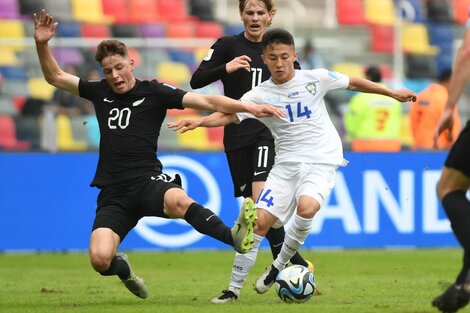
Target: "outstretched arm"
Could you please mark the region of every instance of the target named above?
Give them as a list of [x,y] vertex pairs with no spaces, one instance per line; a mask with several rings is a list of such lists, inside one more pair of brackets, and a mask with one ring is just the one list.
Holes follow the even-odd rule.
[[192,92],[187,92],[183,98],[183,107],[206,111],[216,111],[226,113],[248,112],[260,118],[265,117],[270,117],[274,116],[281,117],[285,114],[283,110],[274,106],[265,104],[261,105],[244,102],[236,100],[220,95],[205,95]]
[[470,77],[470,30],[468,27],[465,32],[463,41],[457,53],[453,67],[451,79],[449,85],[449,90],[448,92],[449,96],[444,110],[442,113],[435,130],[434,135],[434,147],[437,148],[437,141],[440,134],[448,128],[450,137],[452,135],[453,119],[453,115],[454,109],[457,104],[463,90]]
[[213,127],[224,126],[234,122],[238,121],[236,114],[227,114],[219,112],[215,112],[207,116],[202,117],[198,119],[192,120],[182,120],[175,122],[171,122],[166,125],[175,131],[179,131],[183,133],[189,130],[192,130],[198,127]]
[[416,102],[416,94],[411,91],[404,89],[392,90],[386,87],[366,79],[360,78],[350,77],[350,81],[347,89],[351,90],[356,91],[379,94],[391,97],[401,102],[411,101]]
[[36,45],[36,50],[44,77],[49,84],[77,95],[79,93],[78,89],[79,79],[78,77],[65,72],[61,69],[53,55],[48,44],[49,40],[54,36],[58,23],[54,21],[53,17],[46,13],[45,9],[42,9],[39,18],[35,14],[33,15],[34,27],[34,37]]

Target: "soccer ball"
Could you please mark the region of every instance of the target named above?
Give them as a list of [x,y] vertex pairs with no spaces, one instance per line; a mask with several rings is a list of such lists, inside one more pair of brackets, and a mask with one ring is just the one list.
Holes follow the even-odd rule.
[[314,276],[306,267],[299,265],[292,265],[280,271],[275,280],[274,284],[276,292],[280,299],[287,303],[302,303],[307,301],[313,296],[315,288],[316,288]]

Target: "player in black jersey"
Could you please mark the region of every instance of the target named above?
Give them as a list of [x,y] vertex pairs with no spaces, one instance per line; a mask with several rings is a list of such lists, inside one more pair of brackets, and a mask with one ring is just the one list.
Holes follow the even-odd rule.
[[222,96],[213,95],[209,96],[184,91],[154,80],[149,81],[136,79],[133,74],[134,62],[129,56],[125,44],[116,40],[104,40],[97,47],[95,58],[102,68],[105,79],[98,81],[86,81],[65,72],[60,68],[49,47],[48,42],[54,35],[58,23],[42,9],[39,18],[34,14],[34,38],[42,71],[47,82],[56,87],[92,101],[95,108],[101,134],[98,166],[91,186],[97,187],[101,190],[98,197],[96,214],[91,235],[89,252],[91,264],[96,271],[103,275],[117,275],[131,292],[142,298],[147,298],[147,289],[143,280],[134,274],[124,253],[116,253],[120,243],[143,216],[155,216],[167,218],[183,218],[197,230],[234,247],[239,253],[245,253],[250,250],[252,242],[252,232],[256,219],[256,212],[252,201],[245,201],[234,228],[227,227],[216,214],[197,203],[188,196],[178,183],[162,172],[163,168],[156,155],[159,133],[167,109],[182,109],[189,107],[196,109],[214,111],[218,109],[225,112],[250,111],[261,116],[283,116],[280,111],[271,106],[265,106],[260,111],[253,105],[244,103]]
[[[214,43],[194,74],[190,82],[192,89],[201,88],[219,79],[223,82],[225,96],[235,99],[239,99],[248,91],[270,77],[269,70],[261,59],[262,49],[261,41],[266,28],[270,25],[275,12],[273,0],[239,0],[239,8],[241,19],[244,24],[245,31],[235,36],[226,36],[219,39]],[[273,166],[275,153],[274,148],[274,139],[266,126],[257,120],[253,119],[247,119],[238,124],[231,124],[224,127],[224,147],[230,170],[234,188],[235,197],[250,197],[255,201],[263,187],[269,172]],[[237,282],[237,267],[234,265],[228,290],[223,290],[221,297],[212,299],[212,303],[228,303],[237,299],[241,288],[241,283]],[[276,229],[272,228],[266,236],[270,244],[274,260],[280,252],[285,233],[283,227]],[[313,272],[313,264],[303,259],[297,252],[292,259],[292,263],[306,266]],[[300,67],[296,61],[296,69]]]

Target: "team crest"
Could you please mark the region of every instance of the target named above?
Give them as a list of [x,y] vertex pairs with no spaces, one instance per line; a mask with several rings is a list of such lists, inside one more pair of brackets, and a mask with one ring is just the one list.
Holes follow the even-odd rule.
[[316,87],[315,83],[310,83],[308,84],[307,84],[305,88],[307,89],[307,91],[313,95],[315,95],[317,91],[317,87]]

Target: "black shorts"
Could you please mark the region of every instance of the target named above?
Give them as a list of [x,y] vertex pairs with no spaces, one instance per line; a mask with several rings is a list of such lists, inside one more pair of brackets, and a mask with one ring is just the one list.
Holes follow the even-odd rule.
[[470,177],[470,121],[468,121],[455,142],[452,146],[447,157],[445,164],[446,167],[455,169],[461,172],[468,177]]
[[171,188],[182,188],[178,185],[159,177],[159,173],[152,172],[147,175],[111,185],[102,188],[98,196],[96,214],[92,230],[99,228],[109,228],[119,235],[121,241],[125,238],[129,231],[132,230],[140,219],[145,216],[167,217],[163,211],[164,194]]
[[226,152],[226,156],[228,161],[234,188],[234,197],[250,197],[252,194],[252,182],[259,181],[266,181],[269,172],[274,164],[275,152],[273,140],[266,140],[264,139],[244,148]]

